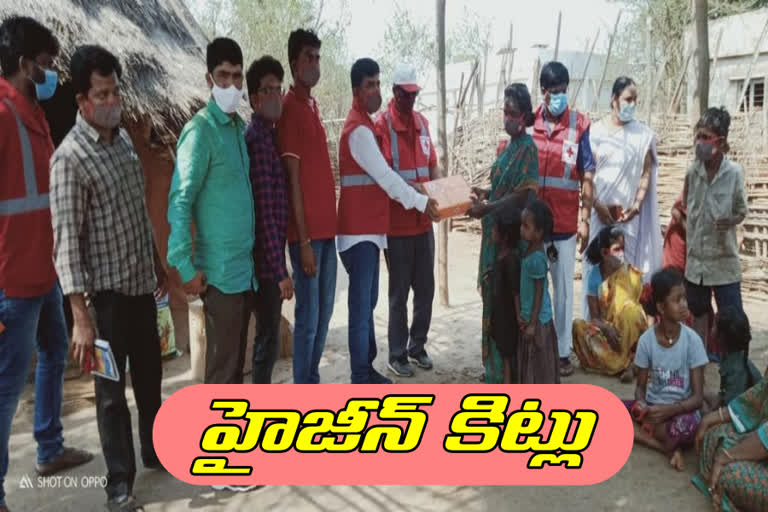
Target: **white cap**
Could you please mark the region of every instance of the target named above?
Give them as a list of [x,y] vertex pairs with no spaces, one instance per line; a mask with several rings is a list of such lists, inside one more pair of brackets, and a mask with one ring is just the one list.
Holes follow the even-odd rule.
[[415,68],[406,64],[400,64],[395,70],[393,76],[393,85],[401,87],[408,92],[419,92],[421,88],[418,84],[417,76]]

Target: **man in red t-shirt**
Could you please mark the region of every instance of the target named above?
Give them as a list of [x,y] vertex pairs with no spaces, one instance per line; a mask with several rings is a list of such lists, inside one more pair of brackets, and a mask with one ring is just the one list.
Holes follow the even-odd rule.
[[287,239],[292,267],[296,302],[293,353],[293,374],[295,383],[320,383],[318,370],[334,306],[337,270],[336,233],[336,200],[334,179],[327,144],[327,138],[316,101],[311,95],[311,89],[317,85],[320,77],[320,54],[321,42],[314,32],[300,29],[290,33],[288,44],[289,65],[294,82],[283,101],[282,115],[277,127],[279,151],[283,164],[288,175],[290,210]]
[[34,434],[37,445],[37,473],[45,476],[85,463],[92,459],[92,454],[64,446],[60,416],[63,390],[63,377],[68,355],[67,331],[62,304],[63,298],[53,264],[53,234],[49,204],[49,161],[54,150],[47,121],[39,102],[53,97],[57,84],[57,73],[51,69],[60,45],[50,30],[31,18],[14,16],[6,19],[0,26],[0,158],[3,163],[0,175],[0,512],[7,512],[3,484],[8,468],[8,445],[12,421],[27,377],[33,354],[37,351]]

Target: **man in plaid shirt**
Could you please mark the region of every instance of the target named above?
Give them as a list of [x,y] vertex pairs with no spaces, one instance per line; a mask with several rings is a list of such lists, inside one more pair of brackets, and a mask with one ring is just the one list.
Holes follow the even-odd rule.
[[281,116],[283,68],[280,63],[270,56],[265,56],[252,63],[246,75],[249,97],[254,113],[246,132],[246,139],[250,160],[250,177],[254,197],[255,215],[255,236],[254,253],[257,274],[260,285],[256,295],[256,313],[258,317],[258,331],[254,342],[252,382],[266,384],[271,383],[271,375],[278,353],[282,301],[291,299],[293,295],[293,285],[286,268],[285,247],[289,204],[286,177],[279,155],[274,126]]
[[[162,362],[154,291],[165,296],[167,279],[155,246],[145,198],[144,173],[128,133],[120,127],[121,115],[120,81],[122,69],[117,58],[103,47],[89,45],[78,48],[71,60],[71,75],[79,110],[76,123],[51,158],[50,181],[50,200],[54,238],[54,259],[63,292],[71,301],[74,320],[72,340],[73,356],[86,371],[94,367],[94,341],[98,338],[109,342],[119,373],[118,382],[101,377],[94,378],[98,430],[107,469],[107,510],[132,511],[136,509],[133,488],[137,472],[130,412],[126,398],[126,359],[130,359],[131,381],[138,411],[138,429],[143,466],[147,469],[162,468],[156,454],[152,437],[155,417],[161,405]],[[93,321],[85,301],[87,295],[96,313]]]

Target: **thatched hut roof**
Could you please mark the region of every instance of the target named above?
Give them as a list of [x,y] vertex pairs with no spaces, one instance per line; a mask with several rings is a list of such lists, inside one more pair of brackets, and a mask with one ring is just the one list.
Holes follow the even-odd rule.
[[182,0],[54,0],[0,0],[0,19],[15,14],[33,17],[53,30],[61,44],[59,66],[63,80],[68,80],[69,61],[77,47],[84,44],[99,44],[116,54],[120,60],[123,68],[123,104],[125,115],[134,120],[149,117],[155,126],[175,134],[209,95],[205,80],[205,50],[207,39]]

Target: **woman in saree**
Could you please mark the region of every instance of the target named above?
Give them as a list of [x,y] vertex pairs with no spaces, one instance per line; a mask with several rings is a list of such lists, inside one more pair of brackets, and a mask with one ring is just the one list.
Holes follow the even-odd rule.
[[532,137],[526,133],[526,127],[532,126],[534,117],[530,95],[525,84],[512,84],[504,90],[504,127],[510,139],[501,143],[497,151],[498,156],[491,170],[491,189],[474,188],[474,203],[467,214],[471,217],[481,219],[483,228],[478,276],[478,287],[481,291],[483,303],[482,332],[482,358],[485,370],[485,383],[503,383],[503,359],[495,343],[491,338],[490,320],[492,315],[493,291],[490,277],[498,255],[498,248],[493,239],[494,216],[489,214],[504,203],[513,202],[522,207],[535,195],[538,184],[538,152]]
[[711,499],[715,511],[763,512],[768,510],[768,379],[763,378],[760,382],[729,403],[705,416],[695,437],[700,455],[700,473],[693,478],[693,483],[703,493]]
[[587,299],[591,320],[575,320],[573,326],[573,337],[574,351],[585,370],[613,376],[619,375],[623,382],[631,382],[633,376],[630,368],[639,338],[647,327],[646,315],[639,300],[643,291],[643,274],[625,261],[625,235],[619,227],[605,227],[595,237],[588,248],[586,255],[591,264],[591,271],[586,279]]
[[[662,255],[662,238],[657,205],[656,186],[658,163],[655,134],[647,125],[634,119],[638,94],[637,86],[631,78],[621,77],[614,82],[612,94],[611,114],[593,125],[591,133],[591,142],[596,164],[594,184],[595,197],[591,220],[593,238],[603,227],[620,224],[625,234],[625,253],[627,262],[639,269],[647,282],[656,270],[661,269]],[[582,311],[584,319],[590,319],[585,287],[582,289]],[[583,276],[588,276],[592,265],[583,260]]]

